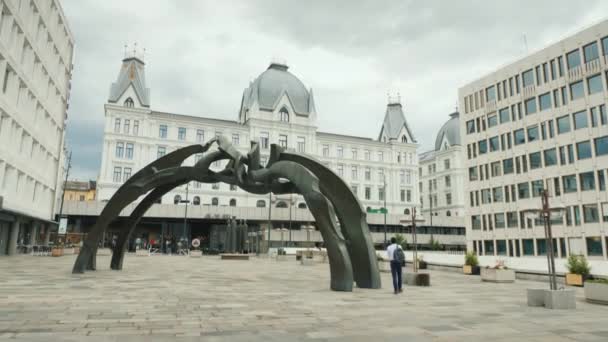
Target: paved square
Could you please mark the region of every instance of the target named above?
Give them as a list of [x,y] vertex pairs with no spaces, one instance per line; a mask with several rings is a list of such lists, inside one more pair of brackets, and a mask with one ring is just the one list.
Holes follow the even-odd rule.
[[608,334],[608,307],[585,303],[581,289],[577,289],[577,309],[573,311],[556,311],[526,307],[526,287],[544,287],[543,283],[519,281],[513,284],[482,283],[479,277],[447,272],[431,271],[432,288],[406,287],[402,295],[394,296],[390,287],[390,274],[382,273],[383,290],[356,289],[351,293],[332,292],[328,289],[329,265],[300,266],[294,260],[278,262],[264,258],[247,261],[223,261],[216,257],[191,258],[176,256],[137,257],[129,254],[122,272],[109,270],[109,256],[98,256],[99,271],[78,275],[70,273],[75,256],[57,258],[22,256],[0,258],[0,339],[31,341],[272,341],[570,341],[606,341]]

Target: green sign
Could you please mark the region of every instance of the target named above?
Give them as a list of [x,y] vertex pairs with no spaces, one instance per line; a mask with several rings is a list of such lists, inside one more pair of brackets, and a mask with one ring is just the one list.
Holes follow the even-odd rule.
[[376,213],[387,214],[388,212],[389,211],[385,208],[380,208],[376,209],[368,208],[367,211],[367,213]]

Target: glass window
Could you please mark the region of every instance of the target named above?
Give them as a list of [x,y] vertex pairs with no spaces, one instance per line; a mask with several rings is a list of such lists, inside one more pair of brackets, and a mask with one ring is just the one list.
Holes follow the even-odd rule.
[[570,52],[566,54],[567,60],[567,67],[569,70],[578,66],[581,64],[579,50],[577,49]]
[[[260,144],[262,149],[268,149],[269,147],[269,133],[267,132],[260,132]],[[322,155],[326,156],[325,153],[325,146],[327,146],[328,145],[324,145],[324,154]]]
[[602,42],[603,53],[604,55],[608,55],[608,37],[604,37],[606,38],[603,38],[601,42]]
[[178,140],[185,140],[186,136],[186,128],[182,127],[179,127],[178,130]]
[[573,114],[574,128],[574,130],[588,127],[587,115],[587,111],[581,111]]
[[487,102],[494,100],[495,100],[496,96],[495,86],[491,86],[487,88],[486,89],[486,96]]
[[534,80],[533,69],[530,69],[522,73],[523,86],[524,88],[526,87],[534,84]]
[[601,125],[605,125],[608,124],[608,116],[605,110],[605,105],[601,105],[599,106],[600,116],[600,121]]
[[157,150],[157,159],[162,157],[165,156],[166,152],[166,147],[160,146],[159,146]]
[[576,176],[574,175],[568,175],[562,177],[563,187],[563,192],[565,193],[569,193],[576,192],[577,190]]
[[123,179],[125,182],[130,178],[132,173],[132,169],[130,168],[125,167],[124,170]]
[[503,160],[503,172],[505,175],[508,174],[513,173],[513,160],[514,159],[511,158]]
[[483,141],[479,141],[478,145],[479,150],[479,154],[483,154],[487,153],[487,141],[485,140],[481,140]]
[[467,124],[467,134],[475,133],[475,124],[474,120],[468,120],[466,126]]
[[[495,224],[495,228],[505,228],[505,217],[504,213],[496,213],[498,214],[494,214]],[[499,252],[500,255],[501,253],[500,248],[498,248]],[[506,251],[503,251],[505,252],[501,254],[506,254]],[[504,246],[504,240],[501,240],[503,243]],[[503,245],[503,249],[505,249],[504,247]]]
[[544,189],[543,182],[542,180],[536,180],[531,182],[532,186],[532,193],[533,197],[537,197],[541,196],[543,189]]
[[580,185],[581,191],[584,191],[595,190],[595,179],[594,172],[587,172],[579,174]]
[[121,182],[122,168],[120,167],[114,167],[113,181],[116,182]]
[[343,158],[343,146],[337,146],[337,157],[339,158]]
[[552,108],[551,107],[551,96],[550,92],[548,92],[539,96],[539,101],[540,111],[541,111]]
[[578,160],[585,159],[593,157],[592,156],[590,141],[584,141],[576,144],[577,148],[577,156]]
[[608,136],[598,138],[594,139],[595,150],[596,156],[599,156],[608,155]]
[[518,189],[518,198],[521,199],[525,199],[530,197],[530,190],[528,181],[523,183],[520,183],[517,185]]
[[287,148],[288,144],[287,137],[287,135],[279,135],[279,145],[284,148]]
[[570,84],[570,88],[571,100],[575,100],[584,96],[584,90],[583,81],[579,81]]
[[116,118],[115,121],[114,131],[115,133],[119,133],[120,132],[121,120],[120,118]]
[[527,128],[528,142],[539,140],[539,137],[538,126],[536,125]]
[[503,200],[503,194],[502,187],[496,187],[492,189],[493,201],[496,202],[502,202]]
[[528,115],[536,113],[537,110],[536,105],[536,98],[532,98],[525,100],[526,115]]
[[124,132],[125,134],[129,134],[130,126],[130,121],[129,119],[125,119],[124,124]]
[[604,176],[604,171],[602,170],[598,170],[597,173],[599,186],[599,190],[601,191],[605,191],[606,189],[606,182]]
[[537,152],[529,154],[530,164],[530,169],[534,169],[542,167],[541,155],[540,152]]
[[558,56],[558,71],[559,77],[562,77],[563,75],[563,60],[562,56]]
[[[305,153],[306,148],[305,147],[306,143],[305,142],[305,137],[303,137],[299,136],[298,138],[297,136],[297,152],[301,153]],[[353,150],[353,154],[356,158],[356,152],[357,151]]]
[[491,175],[492,177],[496,177],[501,176],[501,165],[500,161],[495,162],[491,163]]
[[583,214],[584,222],[587,223],[595,223],[599,222],[599,217],[598,208],[597,204],[590,204],[586,205],[583,205]]
[[599,56],[598,47],[596,42],[593,42],[583,47],[584,57],[584,59],[585,63],[589,63],[591,61],[599,58]]
[[587,253],[588,256],[603,256],[602,242],[601,237],[586,237]]
[[488,124],[488,128],[496,126],[498,124],[498,120],[496,114],[489,114],[487,118]]
[[469,170],[469,179],[470,181],[474,181],[478,179],[477,167],[470,167]]
[[593,94],[598,93],[603,91],[603,86],[601,76],[599,73],[598,75],[592,76],[588,78],[587,77],[587,81],[588,91],[590,95]]
[[547,167],[552,166],[557,164],[557,155],[556,150],[555,148],[551,148],[543,151],[544,155],[544,159],[545,167]]
[[115,157],[118,158],[123,158],[124,154],[124,143],[122,142],[117,142],[116,145]]
[[499,137],[497,136],[496,136],[489,139],[490,148],[490,152],[496,151],[500,149],[499,141]]
[[134,120],[133,129],[133,135],[137,136],[138,135],[139,127],[139,120]]
[[128,143],[126,144],[125,157],[128,159],[133,159],[133,154],[134,144],[132,143]]
[[167,138],[167,125],[159,125],[159,137],[162,138]]
[[570,120],[569,115],[566,115],[561,117],[557,118],[557,128],[558,134],[561,134],[566,133],[570,131]]
[[500,122],[501,124],[510,121],[509,112],[509,108],[507,107],[502,109],[499,112]]
[[533,239],[522,239],[523,253],[523,255],[527,255],[530,256],[534,255],[534,244]]
[[480,230],[481,228],[481,223],[480,216],[478,215],[472,215],[471,217],[472,229],[476,230]]
[[198,129],[196,135],[196,142],[203,142],[204,138],[204,131],[200,129]]
[[232,136],[232,143],[234,146],[238,146],[240,141],[240,138],[238,133],[233,133]]
[[519,129],[515,131],[514,132],[514,144],[517,145],[525,143],[526,141],[525,133],[523,129]]
[[551,121],[548,121],[548,125],[549,137],[552,138],[554,137],[555,133],[554,128],[554,124],[553,120],[549,120]]

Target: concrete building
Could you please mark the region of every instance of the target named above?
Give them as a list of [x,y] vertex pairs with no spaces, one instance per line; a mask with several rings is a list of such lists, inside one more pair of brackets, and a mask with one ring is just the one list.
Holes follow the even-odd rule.
[[562,218],[553,222],[554,245],[560,258],[575,253],[598,259],[607,259],[608,195],[606,184],[608,161],[608,117],[606,112],[608,56],[608,21],[604,21],[505,66],[466,85],[459,89],[460,108],[464,109],[461,125],[462,146],[466,148],[465,161],[468,174],[465,181],[467,246],[481,255],[537,256],[546,255],[546,243],[543,222],[527,215],[522,211],[541,207],[541,190],[548,189],[551,206],[565,206],[565,213]]
[[65,182],[64,196],[64,201],[92,201],[96,200],[96,181],[79,181],[73,180]]
[[419,186],[421,209],[424,222],[419,224],[417,231],[431,235],[435,241],[435,236],[446,234],[460,235],[462,238],[459,244],[446,245],[445,248],[452,249],[465,249],[465,238],[465,204],[464,185],[466,172],[465,170],[460,135],[459,112],[454,112],[438,132],[435,141],[435,145],[433,150],[420,154],[419,159]]
[[[146,83],[144,59],[135,52],[123,60],[116,82],[112,84],[105,108],[104,142],[100,174],[97,185],[97,198],[101,203],[66,203],[65,211],[73,217],[69,224],[84,231],[92,216],[98,215],[103,205],[130,176],[159,157],[184,146],[203,143],[218,135],[228,136],[242,153],[247,153],[252,139],[261,143],[262,163],[267,161],[271,144],[276,143],[289,149],[315,156],[345,179],[364,207],[371,210],[387,206],[386,227],[383,214],[368,214],[376,243],[384,243],[384,226],[389,237],[404,229],[399,222],[410,209],[418,205],[417,175],[418,165],[416,140],[406,120],[402,105],[398,99],[391,99],[386,107],[384,121],[378,125],[379,132],[375,138],[349,136],[319,131],[317,124],[317,113],[313,92],[289,71],[285,63],[273,63],[245,88],[235,121],[162,112],[151,109],[151,95]],[[300,230],[303,225],[308,226],[312,218],[301,196],[262,196],[251,194],[226,184],[202,184],[195,182],[175,189],[166,195],[143,218],[141,232],[149,238],[161,239],[168,234],[178,237],[202,236],[208,238],[207,242],[217,241],[213,232],[221,231],[226,217],[235,216],[260,229],[267,229],[269,214],[273,231],[269,240],[289,240],[293,243],[313,239],[320,240],[319,232],[306,233]],[[189,200],[187,224],[183,223],[186,209],[180,201]],[[193,165],[200,156],[195,156],[186,160],[185,165]],[[217,162],[212,168],[220,169],[224,166]],[[276,228],[290,228],[287,232]]]
[[55,0],[34,1],[0,1],[0,71],[2,87],[0,91],[0,255],[17,253],[19,245],[31,245],[48,241],[50,227],[57,226],[53,220],[58,197],[61,191],[64,132],[70,87],[74,41],[59,2]]

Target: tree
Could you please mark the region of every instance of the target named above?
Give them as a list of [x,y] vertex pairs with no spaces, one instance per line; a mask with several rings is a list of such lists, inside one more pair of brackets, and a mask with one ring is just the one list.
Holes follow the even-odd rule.
[[443,247],[439,242],[437,239],[436,241],[432,235],[429,242],[429,243],[431,250],[442,250],[443,248]]
[[404,235],[400,234],[396,234],[394,237],[396,241],[397,245],[398,244],[405,250],[407,246],[407,241]]

